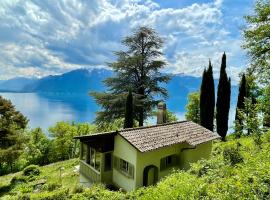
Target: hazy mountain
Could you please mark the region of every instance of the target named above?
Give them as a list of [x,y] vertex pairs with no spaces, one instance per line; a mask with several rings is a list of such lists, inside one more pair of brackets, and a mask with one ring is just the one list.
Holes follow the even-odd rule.
[[20,92],[24,91],[24,87],[27,85],[33,84],[38,80],[35,78],[30,79],[32,78],[16,77],[18,78],[15,78],[7,80],[1,80],[0,83],[0,91],[7,91],[16,92]]
[[[74,94],[78,93],[82,94],[89,93],[89,91],[103,91],[106,89],[102,81],[106,78],[113,75],[113,73],[111,70],[103,69],[94,69],[90,70],[86,69],[78,69],[65,73],[61,75],[55,75],[49,76],[39,79],[16,78],[1,82],[0,83],[0,91],[23,92],[50,93],[70,93]],[[182,74],[173,75],[171,81],[164,86],[168,89],[169,97],[166,103],[170,104],[173,109],[177,109],[181,104],[181,106],[186,105],[187,101],[187,97],[189,93],[200,89],[201,79],[202,78],[198,77],[187,76]],[[235,97],[237,94],[237,87],[233,86],[232,89],[232,102],[234,102],[236,98]],[[217,88],[217,80],[215,80],[215,84]]]
[[86,70],[88,69],[78,69],[65,73],[61,75],[57,75],[49,76],[42,78],[31,84],[25,85],[23,90],[29,92],[36,92],[40,93],[44,92],[57,93],[86,93],[92,90],[96,90],[100,91],[105,89],[104,85],[101,81],[105,78],[112,75],[112,71],[108,70],[100,69]]

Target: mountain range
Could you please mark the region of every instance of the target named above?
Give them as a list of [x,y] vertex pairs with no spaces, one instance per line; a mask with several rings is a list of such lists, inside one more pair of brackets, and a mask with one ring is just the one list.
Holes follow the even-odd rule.
[[[11,80],[0,81],[0,92],[18,92],[23,93],[27,92],[36,93],[51,93],[86,94],[90,91],[102,91],[106,90],[106,88],[102,81],[108,77],[113,76],[113,71],[106,69],[78,69],[59,75],[52,75],[38,79],[39,78],[27,78],[21,77],[10,79]],[[165,85],[169,93],[169,97],[166,101],[175,109],[180,105],[186,105],[187,101],[187,97],[189,93],[200,89],[201,79],[200,77],[194,77],[181,74],[177,74],[173,75],[171,81]],[[237,91],[238,90],[236,86],[232,86],[232,103],[235,103],[236,99]],[[217,80],[215,80],[215,84],[217,87]],[[174,102],[178,102],[177,104]]]

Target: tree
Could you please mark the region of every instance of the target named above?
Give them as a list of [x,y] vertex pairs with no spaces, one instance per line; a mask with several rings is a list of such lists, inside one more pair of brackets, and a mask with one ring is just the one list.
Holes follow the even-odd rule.
[[132,93],[130,90],[129,93],[128,93],[126,102],[125,115],[124,128],[132,128],[133,126],[133,98]]
[[231,83],[230,78],[227,77],[226,68],[226,56],[225,51],[222,57],[222,58],[220,74],[217,96],[216,111],[216,117],[217,133],[221,136],[223,141],[225,141],[225,139],[228,129],[228,122],[230,105],[231,85]]
[[244,101],[247,96],[247,87],[245,74],[243,72],[241,79],[239,87],[239,90],[237,104],[236,110],[235,121],[237,129],[236,131],[238,134],[236,135],[240,136],[242,132],[243,128],[243,122],[240,116],[239,111],[243,110],[244,106]]
[[246,49],[251,59],[251,65],[249,69],[256,74],[256,76],[260,81],[264,83],[269,84],[270,76],[270,39],[269,35],[270,29],[270,17],[269,19],[270,11],[270,4],[269,0],[257,0],[256,2],[254,15],[250,15],[245,17],[246,21],[248,24],[247,28],[244,31],[244,37],[245,41],[242,48]]
[[50,163],[51,149],[52,147],[51,140],[47,138],[47,137],[43,132],[41,128],[37,128],[32,130],[31,130],[29,134],[29,140],[25,149],[23,156],[27,161],[28,164],[32,164],[43,165],[48,164]]
[[213,131],[214,125],[214,120],[215,100],[215,89],[211,62],[209,59],[209,66],[207,70],[204,70],[202,78],[201,88],[200,95],[200,124],[206,128],[212,131]]
[[54,150],[55,158],[53,158],[57,161],[58,160],[62,160],[69,159],[74,157],[74,146],[75,144],[74,137],[77,136],[77,127],[69,123],[63,122],[57,122],[55,126],[49,128],[49,133],[50,131],[52,138],[53,136],[53,143],[52,143]]
[[186,106],[187,113],[186,111],[185,116],[188,121],[189,120],[190,120],[198,124],[200,124],[200,93],[198,92],[193,92],[188,95],[188,104]]
[[270,129],[270,83],[268,86],[263,89],[263,92],[260,99],[259,104],[260,110],[262,111],[263,117],[263,126],[266,128]]
[[11,172],[14,161],[18,159],[18,158],[21,154],[23,149],[25,138],[24,132],[23,132],[26,127],[28,123],[28,121],[26,117],[18,111],[15,109],[14,105],[12,105],[11,101],[5,99],[0,96],[0,170],[4,163],[8,164],[9,165]]
[[97,113],[96,122],[98,125],[103,123],[112,122],[116,119],[124,118],[125,108],[126,94],[130,89],[134,96],[134,119],[139,121],[139,126],[143,126],[144,120],[151,114],[151,110],[155,107],[158,101],[155,98],[156,96],[167,97],[167,90],[159,84],[162,83],[166,83],[169,81],[170,77],[159,72],[167,63],[161,58],[163,54],[161,50],[163,43],[162,39],[157,34],[154,29],[146,27],[140,27],[134,31],[132,35],[125,38],[121,43],[128,48],[126,51],[119,51],[114,54],[117,56],[117,62],[107,64],[115,71],[115,76],[109,78],[104,81],[106,86],[109,88],[108,92],[101,93],[95,92],[91,93],[91,94],[99,105],[104,109]]

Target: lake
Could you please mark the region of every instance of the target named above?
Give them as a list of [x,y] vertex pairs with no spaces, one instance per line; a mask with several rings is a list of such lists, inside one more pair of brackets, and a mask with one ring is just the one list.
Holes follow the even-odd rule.
[[[0,95],[9,100],[16,106],[16,109],[23,113],[29,120],[29,127],[32,128],[41,127],[46,133],[49,126],[53,126],[56,122],[61,121],[89,122],[91,123],[95,118],[95,112],[99,110],[99,106],[95,102],[88,94],[67,94],[45,93],[0,93]],[[184,96],[179,98],[170,98],[166,101],[167,103],[168,109],[176,114],[179,120],[184,120],[185,108],[187,102],[187,98],[188,97]],[[231,126],[233,122],[235,106],[235,96],[234,100],[231,106],[229,125]],[[149,123],[155,123],[157,119],[153,118],[149,119]]]

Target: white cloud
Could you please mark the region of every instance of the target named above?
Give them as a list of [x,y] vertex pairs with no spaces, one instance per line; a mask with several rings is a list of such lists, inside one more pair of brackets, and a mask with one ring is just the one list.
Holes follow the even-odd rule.
[[36,75],[41,76],[58,73],[84,66],[103,66],[106,62],[114,60],[112,52],[121,48],[120,39],[139,25],[148,25],[154,27],[165,40],[164,52],[169,63],[168,70],[172,72],[200,76],[210,57],[218,70],[218,63],[214,61],[220,59],[222,51],[228,52],[228,58],[235,57],[230,69],[233,77],[241,66],[235,66],[239,63],[237,59],[240,51],[239,39],[231,36],[230,31],[224,28],[222,8],[223,0],[216,0],[211,3],[195,3],[189,6],[181,8],[163,8],[153,0],[94,0],[90,1],[84,0],[56,1],[48,0],[44,1],[34,0],[1,0],[0,5],[0,30],[2,34],[0,38],[0,66],[1,72],[0,79],[21,75]]

